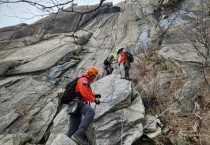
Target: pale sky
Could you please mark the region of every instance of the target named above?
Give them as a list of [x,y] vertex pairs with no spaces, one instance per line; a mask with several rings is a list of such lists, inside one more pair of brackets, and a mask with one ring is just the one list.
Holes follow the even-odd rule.
[[[44,16],[44,17],[47,15],[43,15],[47,13],[45,13],[40,10],[36,9],[35,7],[30,5],[26,3],[17,3],[13,4],[0,4],[0,28],[2,27],[14,25],[21,23],[25,23],[30,24],[40,19]],[[74,0],[74,3],[78,3],[78,5],[88,5],[97,4],[101,1],[99,0]],[[113,5],[124,0],[107,0],[104,2],[113,2]],[[45,1],[46,2],[51,0],[39,0],[41,1]],[[14,1],[16,0],[12,0]],[[62,0],[58,0],[60,1]]]

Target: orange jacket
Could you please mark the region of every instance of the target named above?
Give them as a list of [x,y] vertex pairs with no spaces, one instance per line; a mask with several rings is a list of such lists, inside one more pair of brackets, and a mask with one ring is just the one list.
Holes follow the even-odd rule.
[[92,92],[91,88],[90,87],[90,83],[93,82],[93,81],[87,73],[85,73],[82,75],[82,79],[81,77],[77,82],[75,89],[75,91],[76,93],[81,92],[79,93],[83,96],[83,100],[86,102],[94,102],[96,100],[95,97],[96,94]]
[[119,64],[123,63],[123,65],[126,61],[127,63],[127,58],[125,52],[122,52],[120,59],[118,63]]

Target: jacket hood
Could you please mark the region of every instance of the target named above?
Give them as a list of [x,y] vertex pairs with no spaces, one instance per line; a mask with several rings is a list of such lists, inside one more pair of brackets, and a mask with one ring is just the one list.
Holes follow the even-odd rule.
[[90,81],[88,82],[93,82],[93,79],[86,73],[85,73],[81,75],[83,76],[81,77],[85,77]]

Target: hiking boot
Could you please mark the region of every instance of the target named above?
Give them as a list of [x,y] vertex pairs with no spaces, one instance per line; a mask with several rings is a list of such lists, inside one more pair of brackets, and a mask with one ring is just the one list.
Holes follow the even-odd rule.
[[71,138],[73,139],[71,140],[73,140],[80,145],[87,145],[89,143],[81,137],[77,135],[74,134]]

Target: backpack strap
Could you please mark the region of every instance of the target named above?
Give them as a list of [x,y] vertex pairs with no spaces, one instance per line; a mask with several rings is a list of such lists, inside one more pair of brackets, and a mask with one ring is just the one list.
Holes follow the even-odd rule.
[[[82,99],[83,97],[80,92],[78,92],[76,93],[75,91],[75,99],[84,100]],[[87,77],[83,76],[81,77],[77,80],[77,81],[82,78],[86,78],[89,79]]]

